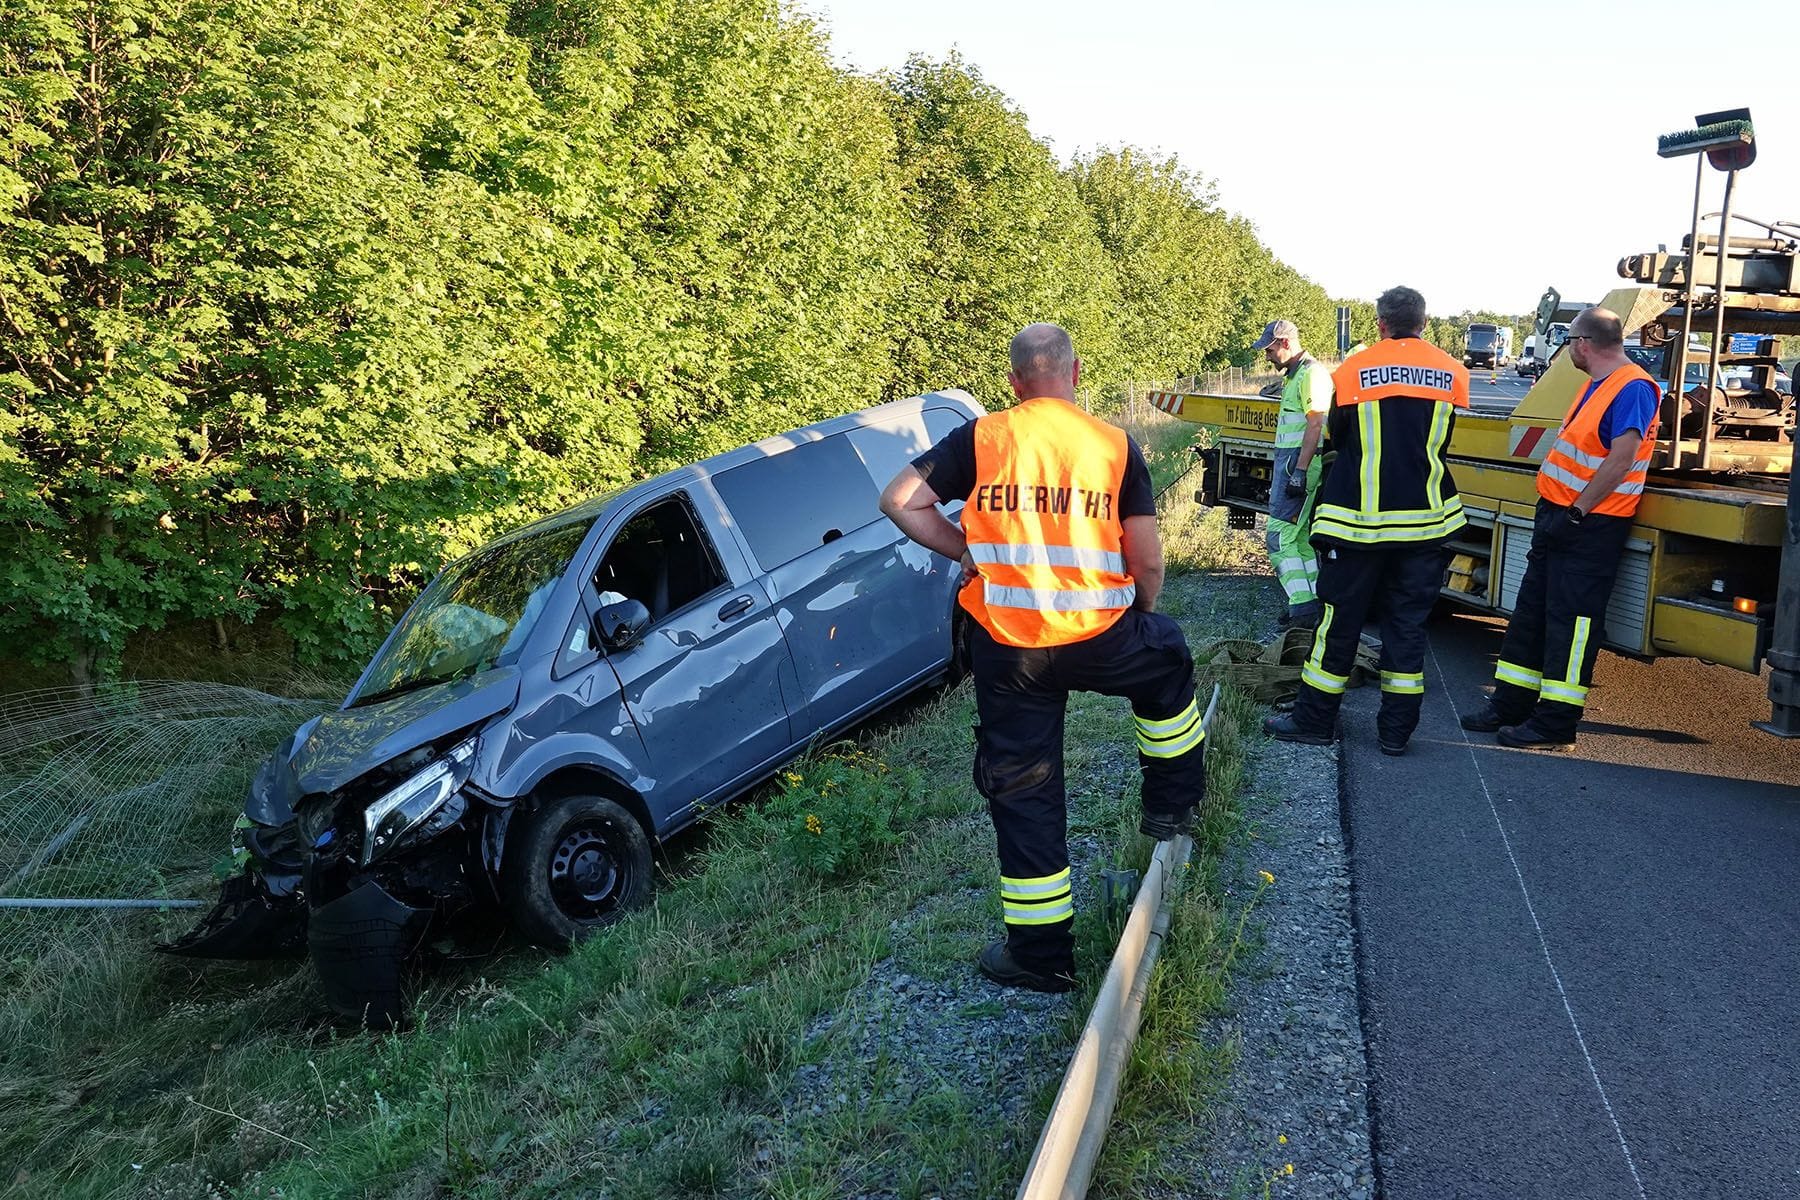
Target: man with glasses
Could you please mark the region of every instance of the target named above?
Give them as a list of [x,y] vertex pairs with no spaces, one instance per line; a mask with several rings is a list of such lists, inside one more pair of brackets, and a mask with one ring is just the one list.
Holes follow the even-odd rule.
[[1250,349],[1263,351],[1268,362],[1285,374],[1275,434],[1275,457],[1270,489],[1266,543],[1272,565],[1287,601],[1281,624],[1315,628],[1323,610],[1316,594],[1318,563],[1310,542],[1313,505],[1321,473],[1319,453],[1326,415],[1330,410],[1333,395],[1331,374],[1302,348],[1298,327],[1290,320],[1280,319],[1269,322]]
[[1655,380],[1624,353],[1621,318],[1605,308],[1584,309],[1571,324],[1564,352],[1592,380],[1575,400],[1537,476],[1538,503],[1527,567],[1496,667],[1493,698],[1460,720],[1466,730],[1496,733],[1499,743],[1518,748],[1560,749],[1574,743],[1604,630],[1604,615],[1634,514],[1641,498],[1656,437],[1660,392]]

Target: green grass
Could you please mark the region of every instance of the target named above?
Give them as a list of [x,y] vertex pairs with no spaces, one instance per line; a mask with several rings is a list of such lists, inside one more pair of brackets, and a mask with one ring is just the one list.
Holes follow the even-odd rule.
[[[34,987],[13,989],[0,1030],[1,1196],[379,1196],[833,1197],[886,1187],[904,1196],[996,1196],[1015,1189],[1116,936],[1084,894],[1077,929],[1084,995],[1042,1007],[973,982],[971,957],[1000,930],[990,826],[969,778],[971,695],[965,684],[860,735],[866,780],[819,762],[796,769],[802,780],[832,777],[867,804],[893,770],[911,783],[887,814],[901,841],[870,835],[828,861],[810,851],[797,782],[721,812],[667,865],[655,905],[559,959],[522,949],[427,975],[414,1029],[390,1036],[365,1035],[327,1020],[305,965],[191,963],[146,952],[159,917],[113,921],[80,945],[11,970],[29,971]],[[1230,1051],[1195,1038],[1201,1017],[1217,1008],[1241,941],[1242,917],[1219,908],[1218,864],[1236,828],[1251,705],[1229,695],[1212,732],[1198,846],[1153,989],[1095,1194],[1129,1195],[1160,1176],[1159,1146],[1190,1131],[1227,1076]],[[1098,846],[1093,864],[1143,866],[1151,847],[1135,833],[1137,773],[1124,702],[1077,696],[1067,722],[1072,834]],[[1196,646],[1245,631],[1268,581],[1234,583],[1194,564],[1249,561],[1242,539],[1196,516],[1185,485],[1164,498],[1171,576],[1165,595]],[[897,971],[953,992],[941,1020],[981,1021],[1018,1013],[1013,1040],[969,1061],[942,1064],[908,1050],[902,1019],[871,982]],[[1169,421],[1143,439],[1164,483],[1183,466],[1188,427]],[[1037,1093],[1003,1106],[995,1081],[1015,1053],[1042,1065]],[[857,1102],[810,1108],[817,1078],[840,1080]]]

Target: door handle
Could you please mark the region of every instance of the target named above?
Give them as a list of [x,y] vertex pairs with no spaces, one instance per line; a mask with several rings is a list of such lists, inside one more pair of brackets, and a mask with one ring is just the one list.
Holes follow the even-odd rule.
[[741,595],[727,602],[718,612],[718,619],[723,620],[730,620],[747,612],[753,607],[754,601],[750,595]]

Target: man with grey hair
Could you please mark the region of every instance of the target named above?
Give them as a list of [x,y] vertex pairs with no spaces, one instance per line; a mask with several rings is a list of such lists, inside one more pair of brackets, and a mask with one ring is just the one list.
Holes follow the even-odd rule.
[[1376,303],[1380,341],[1345,360],[1334,374],[1334,403],[1328,422],[1336,459],[1320,493],[1312,541],[1320,553],[1319,594],[1323,607],[1292,714],[1265,721],[1265,730],[1282,741],[1329,744],[1364,622],[1379,598],[1382,624],[1381,703],[1377,722],[1378,746],[1384,754],[1402,755],[1419,720],[1424,691],[1425,623],[1442,585],[1448,539],[1467,522],[1446,459],[1455,410],[1469,406],[1469,373],[1460,362],[1421,339],[1427,315],[1422,295],[1402,286],[1383,293]]
[[[1019,404],[956,429],[898,473],[881,496],[882,509],[911,539],[961,564],[963,584],[958,600],[965,621],[978,710],[974,777],[995,825],[1005,937],[984,949],[976,965],[1001,985],[1060,993],[1074,986],[1073,898],[1067,850],[1063,755],[1064,714],[1069,691],[1084,690],[1129,698],[1134,713],[1142,784],[1142,832],[1160,840],[1185,831],[1204,790],[1204,732],[1196,702],[1191,656],[1179,625],[1153,610],[1164,572],[1149,472],[1139,448],[1124,431],[1092,416],[1074,403],[1081,368],[1067,333],[1055,324],[1033,324],[1011,340],[1009,384]],[[959,529],[936,506],[965,500]]]
[[1656,381],[1624,353],[1621,318],[1601,306],[1581,311],[1570,325],[1565,354],[1592,380],[1576,399],[1539,469],[1534,529],[1525,572],[1495,670],[1493,698],[1460,719],[1465,730],[1495,733],[1501,744],[1524,749],[1560,749],[1574,743],[1604,631],[1605,612],[1635,512],[1643,492],[1656,440],[1661,391]]
[[1331,374],[1302,348],[1298,326],[1288,319],[1270,321],[1250,349],[1263,351],[1268,362],[1285,376],[1277,418],[1274,468],[1270,486],[1266,543],[1272,564],[1286,599],[1283,624],[1315,627],[1323,610],[1316,596],[1318,562],[1310,542],[1313,505],[1321,474],[1319,451],[1326,416],[1332,406]]

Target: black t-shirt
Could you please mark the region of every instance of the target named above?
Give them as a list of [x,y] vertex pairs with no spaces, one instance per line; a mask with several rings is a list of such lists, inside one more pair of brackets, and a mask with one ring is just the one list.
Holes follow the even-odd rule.
[[[976,485],[975,421],[970,421],[958,427],[913,461],[913,465],[936,494],[945,502],[968,499]],[[1155,515],[1155,497],[1147,464],[1138,445],[1127,434],[1128,456],[1120,491],[1120,518]]]

